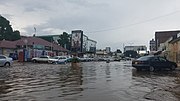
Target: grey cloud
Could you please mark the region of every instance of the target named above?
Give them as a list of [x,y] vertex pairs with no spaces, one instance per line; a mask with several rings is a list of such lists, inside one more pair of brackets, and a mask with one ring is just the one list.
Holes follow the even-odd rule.
[[32,0],[27,2],[22,3],[23,8],[24,6],[24,11],[27,12],[34,12],[40,10],[46,11],[47,10],[51,10],[50,5],[49,6],[47,1],[42,1]]
[[[148,22],[146,20],[163,15],[165,15],[176,10],[180,9],[179,0],[151,0],[147,1],[143,0],[135,0],[137,1],[129,0],[50,0],[46,1],[40,0],[31,0],[16,2],[21,0],[7,1],[9,2],[13,2],[14,5],[23,7],[26,14],[31,14],[33,15],[28,15],[34,17],[33,13],[36,14],[42,12],[42,18],[46,17],[46,20],[40,25],[36,26],[38,34],[49,34],[52,32],[46,31],[46,32],[42,30],[46,29],[51,28],[66,30],[69,34],[73,29],[81,29],[91,38],[97,40],[99,45],[104,47],[109,44],[113,47],[118,47],[118,43],[123,43],[127,42],[134,41],[134,43],[146,43],[151,39],[154,34],[155,30],[162,30],[167,29],[169,30],[173,28],[178,28],[180,24],[178,18],[179,20],[179,13],[175,14],[156,19]],[[34,26],[28,26],[23,30],[26,30],[28,34],[34,33]],[[134,24],[132,27],[128,25]],[[113,28],[116,30],[108,30]],[[8,2],[2,1],[6,4]],[[104,29],[106,31],[100,31]],[[141,21],[142,23],[137,24]],[[99,30],[100,32],[95,33]],[[12,15],[8,17],[13,17]]]
[[34,12],[38,10],[50,10],[50,8],[48,6],[39,4],[35,4],[31,5],[27,5],[24,10],[24,12]]

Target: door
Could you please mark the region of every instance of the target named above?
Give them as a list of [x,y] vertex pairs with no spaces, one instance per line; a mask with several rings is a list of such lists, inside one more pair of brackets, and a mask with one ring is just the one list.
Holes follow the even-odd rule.
[[170,65],[167,59],[163,58],[164,57],[159,57],[160,64],[161,68],[166,68],[170,67]]
[[159,61],[158,57],[153,57],[151,60],[151,64],[150,65],[157,69],[158,68],[160,67],[159,62]]
[[4,66],[4,65],[6,61],[6,57],[4,56],[0,56],[0,66]]

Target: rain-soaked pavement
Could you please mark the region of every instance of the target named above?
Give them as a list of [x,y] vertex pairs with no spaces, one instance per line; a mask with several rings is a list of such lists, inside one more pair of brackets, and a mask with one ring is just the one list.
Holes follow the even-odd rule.
[[26,63],[24,64],[15,64],[11,67],[0,67],[0,100],[3,101],[20,101],[81,101],[179,101],[180,91],[180,71],[164,71],[152,73],[144,71],[142,72],[138,72],[132,67],[130,61],[122,61],[120,62],[112,62],[108,63],[102,62],[88,62],[80,64],[81,68],[72,68],[69,64],[63,65],[41,64]]

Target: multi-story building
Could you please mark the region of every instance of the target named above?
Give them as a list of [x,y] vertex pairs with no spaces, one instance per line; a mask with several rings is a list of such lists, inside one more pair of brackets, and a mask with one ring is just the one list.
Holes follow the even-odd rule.
[[[178,65],[179,67],[180,65],[180,31],[173,31],[169,31],[169,33],[171,33],[172,37],[171,35],[167,40],[163,41],[162,40],[163,40],[165,39],[161,39],[161,42],[157,48],[159,52],[160,50],[161,54],[157,54],[160,55],[165,56],[168,60],[176,62]],[[157,39],[158,41],[158,38],[162,38],[163,34],[163,31],[161,37],[158,37]],[[165,36],[168,32],[165,32],[166,33]],[[172,32],[174,33],[173,35]]]
[[156,43],[154,39],[150,40],[150,41],[149,45],[150,43],[150,48],[149,46],[150,51],[156,51]]
[[87,52],[92,53],[96,53],[96,46],[97,42],[93,40],[89,39],[87,41],[88,43],[87,48]]
[[88,37],[85,35],[83,35],[83,39],[82,48],[82,52],[84,53],[88,51]]
[[158,46],[159,47],[161,43],[163,43],[171,37],[176,36],[179,32],[180,34],[180,30],[176,30],[178,31],[161,31],[155,32],[155,38],[156,46],[156,50],[158,50]]
[[110,53],[111,52],[111,48],[110,47],[106,47],[105,51],[106,49],[106,53]]
[[96,46],[97,42],[93,40],[88,38],[88,36],[84,35],[83,31],[81,30],[74,30],[73,32],[72,30],[71,39],[71,50],[72,52],[76,52],[80,54],[81,54],[81,56],[87,53],[91,53],[95,54],[96,50]]

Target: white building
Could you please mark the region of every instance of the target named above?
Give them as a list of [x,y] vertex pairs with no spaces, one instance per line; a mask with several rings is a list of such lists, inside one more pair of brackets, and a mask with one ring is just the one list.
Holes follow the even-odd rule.
[[97,42],[93,40],[90,39],[86,40],[88,41],[87,49],[89,53],[90,52],[95,53],[96,51],[96,46]]
[[147,52],[147,47],[143,45],[141,46],[125,46],[124,48],[124,52],[129,51],[136,51],[137,53],[142,52]]
[[110,47],[106,47],[105,51],[106,49],[106,53],[110,53],[111,52],[111,48]]
[[149,42],[150,46],[149,48],[150,50],[151,51],[155,51],[156,49],[156,43],[154,39],[150,40],[150,44]]

